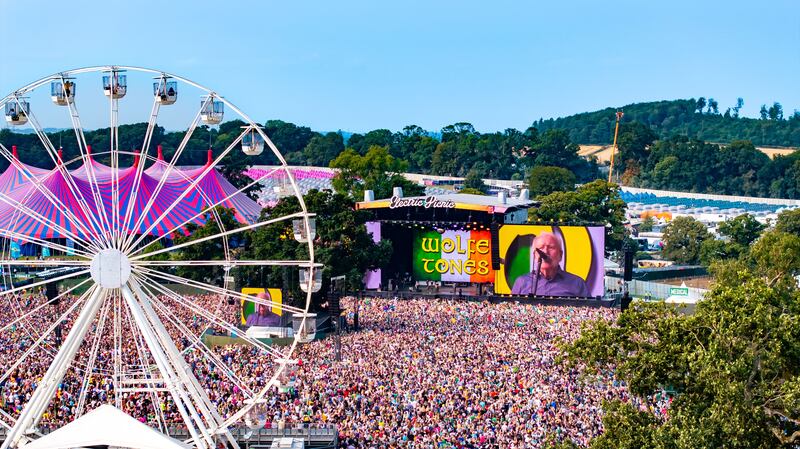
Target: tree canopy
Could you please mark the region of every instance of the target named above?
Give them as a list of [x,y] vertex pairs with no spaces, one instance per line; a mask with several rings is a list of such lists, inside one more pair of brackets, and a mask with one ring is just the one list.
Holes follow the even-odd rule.
[[716,281],[703,301],[698,303],[694,314],[685,315],[663,304],[635,303],[614,322],[598,321],[585,328],[577,340],[564,346],[566,358],[573,363],[585,365],[588,373],[603,373],[613,367],[617,377],[625,382],[634,396],[650,403],[660,398],[663,402],[655,407],[636,407],[632,401],[604,403],[604,434],[591,441],[590,448],[657,448],[662,449],[717,448],[793,448],[800,440],[800,296],[794,278],[800,268],[800,237],[773,231],[765,234],[739,259],[714,265]]
[[557,222],[580,225],[590,224],[611,225],[606,238],[606,248],[612,250],[621,250],[625,234],[624,223],[625,202],[620,199],[618,185],[601,180],[597,180],[581,186],[574,191],[559,191],[538,198],[540,202],[539,207],[529,209],[529,222]]

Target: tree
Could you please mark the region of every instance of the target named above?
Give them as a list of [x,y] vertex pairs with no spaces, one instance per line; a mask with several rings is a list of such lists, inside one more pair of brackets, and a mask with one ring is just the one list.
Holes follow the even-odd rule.
[[536,166],[530,172],[528,182],[528,187],[532,197],[544,196],[559,191],[571,191],[575,190],[576,178],[572,172],[564,168],[548,166]]
[[657,134],[648,126],[640,122],[629,122],[627,123],[621,123],[617,142],[619,153],[618,155],[621,161],[634,160],[640,163],[644,163],[648,155],[648,149],[658,138]]
[[665,229],[663,236],[664,247],[662,253],[665,258],[679,263],[690,264],[699,262],[700,248],[703,242],[711,237],[704,224],[691,217],[685,216],[675,218]]
[[618,185],[601,180],[597,180],[581,186],[577,190],[569,192],[555,192],[539,198],[540,203],[539,207],[529,209],[529,222],[533,223],[550,222],[564,222],[572,224],[590,224],[611,225],[606,241],[606,248],[610,250],[618,250],[622,248],[622,244],[626,234],[624,226],[625,216],[625,202],[620,199]]
[[306,164],[314,166],[326,166],[344,150],[343,137],[339,134],[334,132],[330,132],[323,136],[320,135],[313,137],[303,151],[303,153]]
[[[192,223],[186,224],[186,235],[178,235],[175,239],[175,244],[181,244],[217,234],[224,231],[228,231],[241,227],[240,223],[236,219],[233,210],[218,206],[213,212],[206,213],[204,224],[199,226]],[[176,256],[183,260],[221,260],[225,257],[223,238],[216,238],[181,248]],[[203,266],[177,266],[176,275],[206,283],[217,283],[224,274],[221,267]]]
[[404,161],[398,160],[390,155],[387,147],[372,146],[363,157],[352,149],[348,149],[343,152],[330,163],[330,167],[339,169],[333,180],[333,187],[338,192],[349,196],[354,199],[361,200],[364,190],[373,190],[376,198],[389,198],[392,193],[393,187],[402,187],[405,196],[412,196],[421,195],[424,191],[423,187],[408,180],[402,175],[408,164]]
[[800,335],[797,324],[800,319],[800,297],[796,288],[773,285],[743,269],[733,278],[717,282],[692,315],[682,315],[661,304],[636,303],[613,322],[599,320],[583,330],[577,340],[564,346],[567,360],[574,365],[585,365],[587,373],[604,373],[613,368],[615,375],[626,383],[631,394],[648,402],[648,398],[668,395],[672,398],[667,416],[654,413],[655,408],[635,407],[632,401],[604,403],[605,433],[591,442],[590,448],[741,448],[766,449],[795,447],[800,439]]
[[769,116],[768,113],[768,109],[767,111],[766,105],[762,105],[760,109],[760,116],[761,120],[767,120]]
[[649,215],[644,218],[639,227],[639,231],[642,232],[650,232],[652,231],[655,224],[655,219],[651,216]]
[[706,100],[704,97],[700,97],[696,102],[696,107],[695,107],[698,112],[702,114],[704,107],[705,109],[706,104]]
[[482,194],[486,193],[488,189],[480,175],[476,170],[473,169],[468,172],[466,177],[464,181],[464,188],[461,192],[465,194],[464,189],[470,189],[478,191]]
[[740,111],[744,104],[744,101],[740,96],[737,100],[736,106],[733,107],[733,114],[732,114],[734,118],[738,118],[740,113]]
[[783,210],[778,216],[777,221],[775,226],[778,231],[800,236],[800,209]]
[[734,259],[747,252],[747,248],[735,242],[719,240],[712,238],[708,238],[701,243],[699,251],[699,260],[702,265],[709,266],[716,262],[723,260]]
[[708,98],[708,108],[707,113],[712,114],[718,115],[719,114],[718,107],[718,102],[712,98]]
[[766,226],[757,221],[751,214],[742,214],[732,219],[722,222],[718,228],[720,234],[729,238],[729,240],[742,246],[747,247],[757,239]]
[[770,120],[783,120],[783,109],[781,103],[776,102],[767,110],[767,115]]
[[798,286],[794,277],[800,274],[800,236],[786,233],[776,230],[764,233],[752,247],[749,256],[752,267],[758,268],[763,279],[771,286],[778,284],[784,284],[792,286]]

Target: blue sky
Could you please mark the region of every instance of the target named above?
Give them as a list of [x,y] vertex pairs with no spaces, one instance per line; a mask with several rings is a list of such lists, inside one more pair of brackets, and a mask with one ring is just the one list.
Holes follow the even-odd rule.
[[[260,122],[274,117],[323,130],[365,131],[378,128],[396,130],[413,123],[434,131],[454,122],[467,121],[483,132],[528,127],[532,121],[637,102],[705,96],[715,98],[723,111],[741,97],[745,99],[744,115],[757,116],[760,105],[780,101],[787,113],[800,108],[800,4],[796,1],[569,1],[547,2],[521,1],[339,1],[228,1],[224,2],[152,1],[57,2],[0,0],[3,56],[0,69],[0,94],[4,95],[25,84],[61,70],[105,64],[144,66],[178,74],[215,90]],[[107,111],[82,111],[86,128],[107,125]],[[168,129],[182,128],[185,120],[164,121]]]

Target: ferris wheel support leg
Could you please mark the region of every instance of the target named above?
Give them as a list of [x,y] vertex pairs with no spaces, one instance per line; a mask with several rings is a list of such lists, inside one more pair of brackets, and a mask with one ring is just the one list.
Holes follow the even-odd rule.
[[173,340],[163,323],[152,307],[149,301],[136,280],[131,280],[130,285],[140,299],[140,305],[145,315],[152,324],[153,328],[173,366],[187,392],[193,399],[207,423],[213,426],[212,431],[223,435],[235,447],[239,446],[227,427],[220,426],[224,421],[187,364],[181,353],[175,345]]
[[65,340],[55,357],[50,367],[43,377],[30,399],[13,426],[8,432],[0,448],[18,447],[25,434],[30,428],[35,427],[56,391],[64,375],[71,364],[105,297],[105,290],[97,287],[83,308]]
[[196,446],[200,449],[214,448],[213,438],[205,430],[204,424],[182,387],[178,374],[173,368],[161,345],[155,331],[151,326],[145,314],[130,287],[129,283],[121,287],[122,294],[128,306],[132,316],[143,337],[173,400]]

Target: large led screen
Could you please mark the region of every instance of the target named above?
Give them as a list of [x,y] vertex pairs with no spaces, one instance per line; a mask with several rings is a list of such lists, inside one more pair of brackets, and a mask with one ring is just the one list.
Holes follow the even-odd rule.
[[492,282],[495,276],[491,264],[491,236],[489,230],[471,231],[463,231],[447,230],[442,232],[432,231],[420,231],[415,233],[413,241],[412,254],[413,261],[412,266],[415,280],[424,280],[458,282],[487,283]]
[[594,297],[603,295],[604,287],[604,249],[605,227],[525,225],[504,225],[499,230],[499,245],[500,265],[495,277],[495,293],[502,294],[572,297]]

